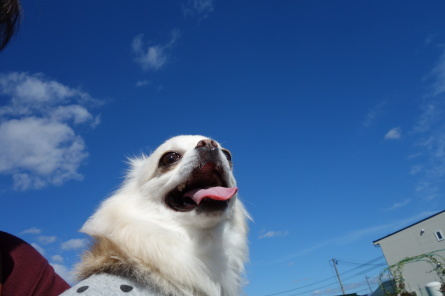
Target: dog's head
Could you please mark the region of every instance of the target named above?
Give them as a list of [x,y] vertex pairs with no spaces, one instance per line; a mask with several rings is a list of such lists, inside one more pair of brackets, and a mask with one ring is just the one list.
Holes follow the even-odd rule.
[[[111,198],[104,203],[102,208],[118,202],[122,208],[132,208],[131,214],[139,218],[146,216],[149,220],[158,219],[173,219],[182,224],[194,224],[195,227],[206,228],[212,227],[234,214],[237,192],[236,182],[232,173],[232,164],[231,153],[214,140],[203,136],[178,136],[168,140],[156,149],[151,155],[131,160],[131,167],[122,188]],[[92,222],[91,218],[84,227],[83,231],[87,233],[96,232],[97,227],[87,227]]]
[[[180,136],[169,140],[156,150],[153,154],[154,160],[158,163],[154,173],[150,181],[159,190],[163,191],[161,196],[166,207],[173,211],[184,212],[189,212],[194,211],[198,214],[205,215],[214,215],[224,211],[228,208],[232,197],[236,194],[237,190],[234,178],[231,171],[232,167],[231,155],[229,151],[221,147],[216,141],[200,136]],[[161,187],[165,187],[164,191]]]
[[[237,197],[237,187],[232,172],[231,153],[214,140],[201,136],[179,136],[166,141],[149,156],[145,156],[131,160],[131,167],[121,188],[103,203],[92,217],[86,222],[81,231],[95,237],[95,244],[80,266],[80,276],[84,277],[107,269],[116,270],[114,259],[123,264],[136,266],[135,270],[142,270],[142,278],[149,274],[155,273],[176,286],[195,291],[205,291],[205,295],[227,295],[239,295],[240,278],[247,255],[247,213]],[[111,248],[109,242],[116,247]]]

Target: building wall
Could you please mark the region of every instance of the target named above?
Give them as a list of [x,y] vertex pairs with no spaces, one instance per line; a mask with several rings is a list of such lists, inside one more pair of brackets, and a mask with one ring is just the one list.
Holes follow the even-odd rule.
[[[438,241],[435,232],[440,230],[443,236],[445,229],[445,212],[442,213],[420,222],[373,243],[380,246],[389,266],[395,264],[408,257],[412,257],[439,250],[445,249],[445,240]],[[405,281],[407,291],[415,291],[420,295],[427,296],[425,285],[430,282],[440,280],[435,271],[431,272],[435,267],[424,261],[418,261],[405,264],[403,270],[403,274]],[[445,258],[445,250],[437,253]]]

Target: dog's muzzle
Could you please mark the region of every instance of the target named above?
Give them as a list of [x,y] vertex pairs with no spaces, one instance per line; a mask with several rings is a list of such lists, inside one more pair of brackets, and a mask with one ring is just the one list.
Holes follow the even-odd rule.
[[220,149],[215,141],[209,139],[205,139],[198,142],[195,148],[198,154],[198,164],[191,174],[190,178],[186,182],[181,184],[167,194],[165,201],[168,206],[175,211],[186,212],[194,210],[198,212],[214,212],[226,210],[231,199],[237,192],[239,188],[233,187],[228,187],[228,184],[224,177],[225,176],[221,158],[221,153]]

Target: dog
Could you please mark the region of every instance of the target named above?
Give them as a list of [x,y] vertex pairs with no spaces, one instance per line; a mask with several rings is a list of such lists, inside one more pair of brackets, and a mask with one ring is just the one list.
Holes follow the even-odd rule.
[[230,152],[213,139],[197,135],[188,135],[171,138],[161,145],[149,156],[144,156],[130,160],[130,168],[122,185],[112,196],[105,200],[80,230],[94,238],[91,248],[83,254],[78,270],[78,276],[81,280],[102,273],[120,276],[131,280],[141,286],[149,286],[162,295],[239,296],[243,282],[244,265],[248,257],[247,237],[249,216],[238,196],[236,183],[232,170],[232,158]]

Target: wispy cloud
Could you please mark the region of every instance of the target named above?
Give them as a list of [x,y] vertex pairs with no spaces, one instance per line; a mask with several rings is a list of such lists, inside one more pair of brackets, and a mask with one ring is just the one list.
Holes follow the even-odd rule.
[[32,245],[43,257],[45,254],[45,250],[39,245],[35,243],[31,243],[31,247]]
[[423,199],[427,200],[431,200],[436,199],[439,195],[440,188],[439,187],[437,181],[429,181],[430,177],[426,176],[423,176],[423,178],[417,184],[415,189],[417,193],[421,195]]
[[340,294],[340,292],[341,292],[339,288],[326,288],[324,289],[319,290],[321,289],[314,290],[311,294],[312,296],[323,295],[329,294],[330,295]]
[[214,1],[212,0],[189,0],[187,3],[182,6],[182,8],[184,16],[198,16],[200,20],[208,17],[210,13],[214,12]]
[[338,239],[335,243],[343,244],[347,244],[355,241],[364,236],[377,235],[383,233],[389,234],[390,233],[396,231],[421,220],[436,213],[432,211],[422,211],[410,217],[394,221],[390,223],[373,226],[366,228],[360,229],[347,234]]
[[[381,283],[381,279],[377,276],[368,278],[366,275],[366,279],[360,281],[348,283],[343,285],[344,289],[347,291],[356,291],[361,288],[369,288],[369,285],[373,285],[376,289],[375,285],[380,285]],[[337,287],[332,288],[333,285],[337,286],[337,283],[333,284],[328,284],[328,285],[332,286],[324,289],[318,289],[312,292],[311,296],[326,295],[330,295],[341,294],[341,290]],[[386,280],[387,278],[382,276],[382,280]]]
[[440,121],[443,111],[440,105],[437,101],[431,100],[424,103],[421,107],[419,118],[413,128],[413,133],[421,133],[430,131]]
[[46,244],[50,244],[56,241],[57,239],[57,237],[55,236],[40,236],[37,238],[40,243],[46,245]]
[[59,255],[54,255],[51,257],[51,261],[54,262],[59,263],[63,263],[64,261],[63,257]]
[[88,155],[83,138],[75,131],[78,125],[87,125],[93,128],[99,123],[99,117],[92,114],[87,108],[97,105],[98,101],[90,97],[90,95],[77,89],[66,86],[54,80],[49,79],[40,74],[14,73],[0,74],[0,96],[4,96],[6,104],[0,106],[0,173],[12,176],[14,189],[19,190],[40,189],[49,185],[59,185],[68,180],[75,179],[79,180],[83,178],[78,172],[78,168]]
[[416,175],[422,171],[423,167],[422,165],[415,165],[411,167],[410,172],[411,175]]
[[140,34],[134,37],[132,43],[132,50],[135,56],[134,61],[144,70],[158,70],[165,66],[169,61],[169,52],[179,37],[179,30],[173,30],[171,34],[170,40],[165,44],[150,45],[146,45],[143,39],[144,35]]
[[64,250],[71,250],[84,248],[87,246],[88,242],[88,240],[86,239],[71,239],[67,241],[62,243],[61,245],[61,249]]
[[[344,289],[347,291],[356,291],[361,288],[365,288],[364,290],[368,289],[370,284],[371,285],[375,287],[373,288],[379,287],[377,286],[381,284],[381,280],[385,280],[388,278],[384,277],[380,280],[379,277],[374,277],[370,278],[366,277],[366,280],[359,281],[345,284],[343,284]],[[339,295],[343,292],[337,287],[332,287],[339,285],[336,283],[332,284],[327,284],[331,287],[326,287],[328,288],[314,290],[311,294],[312,296],[329,295],[335,295],[335,294]],[[299,294],[294,294],[297,295]]]
[[385,134],[384,138],[388,140],[393,140],[400,139],[401,137],[401,129],[400,127],[396,127],[391,129]]
[[[57,245],[53,245],[49,248],[46,248],[46,245],[52,244],[58,240],[57,236],[40,235],[42,232],[38,227],[32,227],[21,232],[21,234],[29,234],[38,235],[38,236],[33,237],[38,243],[32,241],[31,246],[35,248],[42,256],[46,257],[55,270],[58,275],[59,275],[69,283],[71,284],[75,284],[75,276],[73,271],[73,267],[70,267],[66,264],[64,259],[61,255],[57,254],[62,251],[67,252],[73,250],[77,250],[83,248],[87,245],[88,241],[87,239],[73,239],[66,241],[59,245],[59,249]],[[56,254],[50,253],[56,251]]]
[[137,81],[135,85],[135,86],[140,87],[150,84],[150,81],[146,80],[140,80],[142,81]]
[[418,163],[413,164],[414,171],[419,180],[416,189],[417,193],[426,200],[431,200],[440,195],[445,179],[445,105],[444,97],[445,93],[445,50],[444,50],[436,65],[431,72],[429,76],[430,86],[429,90],[425,95],[423,99],[418,119],[412,129],[412,134],[415,138],[417,148],[421,157],[412,159]]
[[384,113],[384,107],[386,106],[386,102],[384,101],[382,102],[381,102],[376,105],[369,110],[365,117],[365,119],[363,122],[363,126],[367,128],[373,125],[378,118]]
[[21,232],[20,234],[40,234],[42,232],[41,229],[34,227],[27,229]]
[[401,208],[407,206],[411,201],[411,199],[406,199],[400,202],[394,203],[391,207],[383,209],[383,210],[388,211],[389,211]]
[[[330,245],[346,245],[354,242],[366,236],[374,236],[391,233],[434,214],[437,212],[422,211],[410,217],[385,224],[382,224],[356,230],[345,234],[335,238],[325,240],[314,245],[287,255],[278,259],[273,263],[281,262],[285,262],[297,257],[305,255],[314,251]],[[376,236],[375,239],[379,239]]]
[[444,51],[438,62],[432,71],[432,73],[434,81],[431,87],[431,91],[430,95],[434,97],[439,95],[445,93],[445,51]]
[[266,231],[268,232],[261,233],[258,238],[261,239],[267,238],[280,237],[284,237],[288,235],[289,233],[289,231]]

